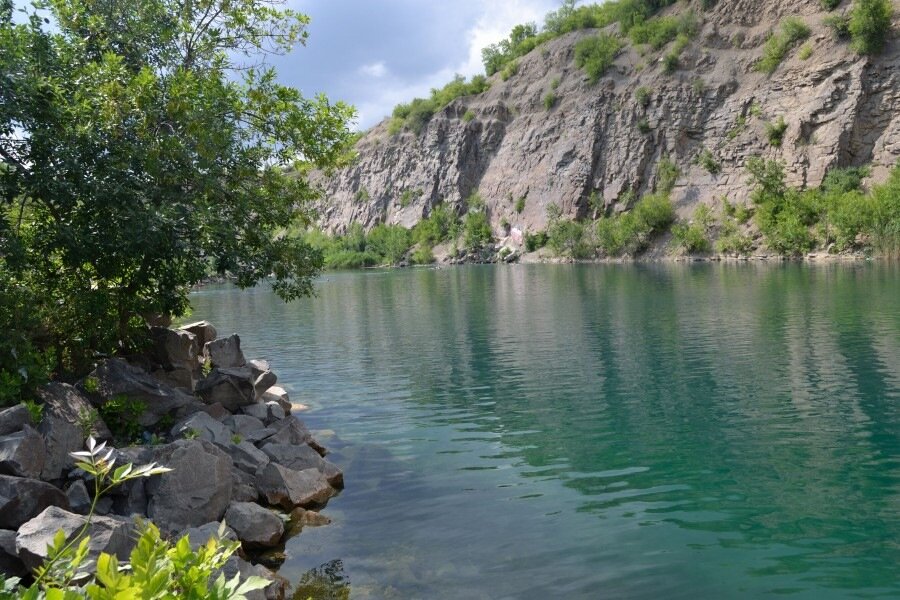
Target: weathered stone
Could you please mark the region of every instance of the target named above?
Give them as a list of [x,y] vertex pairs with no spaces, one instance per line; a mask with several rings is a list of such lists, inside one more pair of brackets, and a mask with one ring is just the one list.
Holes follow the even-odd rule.
[[301,471],[295,471],[286,467],[270,462],[257,477],[257,486],[261,495],[266,498],[269,504],[279,506],[287,510],[300,506],[307,508],[323,505],[335,493],[324,475],[315,469],[308,469]]
[[210,404],[204,404],[202,410],[218,421],[222,421],[233,414],[225,408],[220,402],[215,402]]
[[231,444],[232,438],[232,432],[228,427],[205,412],[198,412],[176,423],[171,430],[171,435],[175,438],[181,438],[188,435],[220,445],[227,445]]
[[276,429],[272,427],[267,427],[260,430],[250,432],[244,436],[244,441],[250,442],[255,444],[264,440],[268,438],[277,433]]
[[226,409],[231,412],[235,412],[242,407],[254,403],[254,393],[250,370],[241,368],[227,369],[214,369],[209,376],[199,382],[196,387],[196,392],[206,403],[210,404],[218,402]]
[[146,492],[146,480],[142,479],[130,481],[129,483],[121,488],[127,493],[110,496],[113,501],[111,511],[115,514],[123,516],[143,516],[147,514],[148,498]]
[[24,404],[19,404],[0,411],[0,436],[4,436],[18,431],[22,429],[24,425],[31,424],[31,419],[30,414],[27,408]]
[[0,574],[17,577],[25,577],[29,572],[18,558],[15,546],[16,531],[0,529]]
[[195,551],[200,547],[204,545],[211,539],[236,541],[238,538],[235,532],[231,527],[227,525],[223,528],[221,522],[217,521],[213,521],[199,526],[186,529],[177,536],[178,538],[187,537],[191,548]]
[[232,468],[232,479],[233,483],[231,500],[234,502],[255,502],[259,499],[259,494],[256,488],[256,479],[254,475],[237,468]]
[[[63,530],[70,539],[82,529],[87,521],[87,517],[69,512],[57,507],[49,507],[19,528],[16,538],[16,550],[21,560],[30,570],[36,567],[47,557],[47,547],[58,530]],[[125,519],[95,515],[88,526],[87,534],[90,538],[88,554],[89,558],[96,559],[100,552],[104,552],[115,555],[121,560],[126,560],[134,544],[133,525]]]
[[270,460],[268,455],[249,442],[243,441],[237,444],[230,444],[224,448],[231,457],[235,467],[250,474],[254,474],[264,467]]
[[290,516],[291,523],[303,527],[316,527],[328,525],[332,522],[330,518],[324,515],[319,512],[298,507],[291,511]]
[[343,488],[343,473],[337,466],[325,460],[312,448],[306,444],[293,445],[287,444],[267,443],[260,448],[271,461],[297,471],[313,468],[322,473],[333,487]]
[[278,377],[271,370],[267,361],[263,360],[251,360],[247,362],[247,366],[252,370],[255,394],[255,398],[261,398],[266,391],[276,383]]
[[326,450],[315,440],[306,426],[302,422],[295,418],[287,418],[281,421],[274,422],[271,427],[276,429],[276,433],[268,437],[263,439],[263,443],[288,444],[298,445],[301,444],[307,444],[317,451],[322,456],[326,455]]
[[217,336],[217,331],[213,325],[206,321],[199,321],[182,326],[180,329],[191,333],[196,336],[197,343],[201,353],[207,342],[215,340]]
[[263,590],[255,590],[247,594],[247,600],[285,600],[289,586],[289,582],[261,565],[253,565],[236,555],[232,555],[220,571],[228,581],[238,574],[243,581],[253,575],[269,580],[273,582]]
[[238,414],[227,418],[222,422],[235,433],[242,436],[266,428],[262,420],[245,414]]
[[151,350],[151,357],[153,361],[161,366],[166,375],[165,379],[173,382],[180,387],[192,389],[200,374],[199,352],[200,348],[197,338],[193,333],[182,329],[176,330],[154,326],[151,330],[152,345]]
[[214,368],[236,368],[243,367],[246,362],[240,347],[240,339],[237,334],[234,334],[226,338],[219,338],[208,342],[204,345],[203,350],[204,358],[208,359]]
[[277,402],[271,401],[266,403],[267,412],[266,423],[273,423],[284,419],[287,415],[282,406]]
[[68,500],[70,510],[77,514],[85,515],[89,512],[92,502],[91,496],[88,492],[86,484],[83,480],[79,479],[73,482],[66,491],[66,496]]
[[265,391],[259,399],[262,403],[277,402],[282,408],[286,414],[290,414],[292,406],[287,393],[281,386],[272,386],[267,390]]
[[36,479],[0,475],[0,529],[16,529],[24,523],[38,515],[45,509],[51,506],[68,508],[69,504],[65,494],[53,485]]
[[269,510],[251,502],[232,502],[225,513],[225,521],[231,525],[241,542],[248,548],[263,548],[272,547],[278,544],[284,532],[284,524],[281,518]]
[[78,388],[64,383],[52,382],[38,389],[37,394],[44,404],[43,417],[39,430],[44,437],[46,448],[46,458],[41,477],[48,481],[54,481],[61,478],[65,472],[72,468],[73,462],[69,452],[82,450],[87,436],[91,435],[100,440],[108,440],[112,438],[112,434],[96,409]]
[[114,397],[121,396],[144,403],[145,409],[138,419],[139,424],[146,427],[158,423],[164,416],[175,414],[195,402],[191,395],[179,389],[163,384],[146,372],[117,359],[107,359],[102,361],[90,375],[97,383],[97,392],[90,397],[96,406],[101,406]]
[[226,453],[207,441],[196,440],[182,440],[154,449],[154,460],[174,471],[150,479],[145,486],[148,496],[148,516],[163,530],[169,532],[220,520],[230,500],[232,491],[232,461]]
[[258,403],[254,403],[240,408],[245,415],[251,416],[264,422],[268,417],[268,409],[266,404]]
[[22,477],[39,478],[45,463],[46,453],[44,441],[38,432],[26,424],[22,431],[0,437],[0,474],[12,475]]

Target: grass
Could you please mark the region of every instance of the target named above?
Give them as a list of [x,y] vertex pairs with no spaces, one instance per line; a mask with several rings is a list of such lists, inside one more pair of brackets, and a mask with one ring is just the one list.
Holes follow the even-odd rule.
[[551,90],[543,97],[543,104],[544,108],[548,111],[552,109],[556,104],[558,100],[557,96],[555,92]]
[[476,117],[475,113],[471,110],[466,110],[462,117],[462,120],[467,123],[471,121]]
[[526,203],[526,197],[522,196],[516,200],[515,207],[516,214],[520,214],[524,211]]
[[645,86],[640,86],[635,91],[635,99],[639,105],[645,108],[649,106],[651,101],[651,89]]
[[814,49],[811,43],[807,42],[801,47],[798,53],[798,58],[804,61],[808,60],[813,54]]
[[756,64],[756,70],[768,74],[774,73],[783,61],[789,51],[800,42],[808,38],[811,32],[810,28],[800,19],[796,17],[787,17],[781,21],[779,32],[773,32],[769,37],[764,46],[763,55]]

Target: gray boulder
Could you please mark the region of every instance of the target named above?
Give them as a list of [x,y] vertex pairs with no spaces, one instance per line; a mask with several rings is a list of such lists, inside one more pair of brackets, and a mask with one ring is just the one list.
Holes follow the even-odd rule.
[[265,404],[267,411],[266,423],[273,423],[282,420],[288,415],[283,408],[278,402],[270,401]]
[[286,391],[282,387],[273,385],[265,391],[259,399],[262,403],[277,402],[282,408],[286,414],[290,414],[292,408],[292,404]]
[[263,421],[255,417],[244,414],[237,414],[227,418],[222,422],[233,432],[242,436],[265,428]]
[[259,398],[270,388],[277,382],[277,376],[271,371],[268,361],[256,359],[248,361],[246,366],[250,368],[252,373],[254,386],[254,397]]
[[218,368],[236,368],[243,367],[246,362],[240,347],[240,339],[236,333],[226,338],[220,338],[207,342],[203,348],[203,354],[204,358],[210,361],[213,367]]
[[[63,530],[70,540],[87,524],[87,518],[56,507],[49,507],[19,528],[16,538],[16,550],[19,557],[29,569],[33,569],[42,563],[47,556],[47,547],[58,530]],[[126,560],[134,544],[134,526],[123,518],[99,516],[95,515],[91,520],[86,533],[90,537],[88,557],[95,560],[101,552],[115,555],[121,560]]]
[[335,492],[328,482],[324,475],[315,469],[308,469],[301,471],[296,471],[271,462],[257,475],[257,487],[261,496],[265,497],[269,504],[281,507],[287,511],[299,506],[306,508],[324,505]]
[[227,453],[231,456],[234,467],[250,474],[254,474],[264,467],[270,460],[268,455],[249,442],[243,441],[237,444],[231,444],[224,448]]
[[217,332],[214,326],[206,321],[198,321],[182,326],[180,329],[195,335],[199,350],[202,352],[207,342],[214,341],[217,337]]
[[175,438],[180,438],[188,434],[196,436],[196,438],[221,445],[227,445],[231,444],[232,434],[231,430],[222,423],[218,421],[205,412],[197,412],[175,424],[171,430],[171,435]]
[[217,368],[212,371],[209,376],[199,382],[195,389],[197,393],[206,404],[220,403],[227,411],[236,412],[242,407],[254,403],[254,392],[251,373],[249,369],[241,368]]
[[66,491],[66,496],[68,500],[70,510],[75,513],[85,515],[90,511],[92,500],[84,480],[78,479],[73,482]]
[[232,460],[226,453],[207,441],[196,439],[179,441],[154,449],[154,461],[174,471],[150,479],[145,486],[149,500],[147,514],[163,531],[171,532],[220,520],[230,501],[232,490]]
[[45,463],[46,453],[44,440],[38,432],[26,424],[23,430],[0,438],[0,474],[11,475],[22,477],[39,478]]
[[268,417],[268,409],[266,404],[260,403],[254,403],[246,406],[242,407],[241,411],[246,415],[253,417],[261,421],[265,421]]
[[0,529],[0,573],[8,576],[23,577],[27,576],[28,572],[24,565],[18,558],[15,546],[16,531]]
[[98,385],[96,394],[91,398],[95,405],[101,406],[116,396],[124,396],[144,403],[145,409],[138,419],[139,424],[145,427],[154,425],[166,415],[174,414],[179,417],[179,412],[190,406],[195,401],[191,395],[181,390],[162,383],[146,372],[119,359],[107,359],[102,361],[90,376],[95,379]]
[[254,444],[266,439],[277,433],[276,429],[272,427],[267,427],[260,430],[250,432],[244,436],[243,441],[254,443]]
[[343,473],[338,467],[322,458],[317,451],[306,444],[295,445],[287,444],[267,443],[260,449],[271,461],[297,471],[313,468],[322,473],[333,487],[343,488]]
[[237,541],[238,537],[233,529],[226,525],[223,529],[221,522],[215,521],[204,524],[200,526],[187,529],[178,535],[178,538],[187,537],[190,547],[195,551],[200,547],[204,545],[211,539]]
[[4,436],[18,431],[22,429],[24,425],[31,424],[31,419],[30,414],[27,408],[24,404],[19,404],[0,411],[0,436]]
[[193,333],[185,330],[176,330],[160,327],[152,327],[151,332],[152,345],[151,350],[151,359],[157,364],[161,366],[163,379],[179,387],[183,387],[192,390],[200,375],[199,353],[200,349],[197,338]]
[[65,494],[53,485],[36,479],[0,475],[0,529],[16,529],[26,522],[35,517],[47,508],[53,506],[68,508],[69,504]]
[[67,384],[52,382],[37,390],[37,394],[44,404],[43,418],[39,430],[44,437],[46,448],[46,458],[41,477],[48,481],[59,480],[73,465],[73,460],[69,453],[83,449],[87,436],[91,435],[100,440],[112,439],[112,434],[96,409],[79,389]]
[[256,502],[259,498],[259,494],[256,487],[256,479],[254,475],[240,469],[234,468],[232,471],[232,495],[231,500],[234,502]]
[[263,439],[264,443],[269,443],[295,445],[307,444],[317,451],[322,456],[326,455],[326,450],[315,440],[307,427],[302,422],[295,418],[285,418],[284,420],[272,423],[271,427],[276,429],[276,433]]
[[232,502],[225,513],[225,521],[233,528],[239,539],[248,549],[257,548],[267,548],[276,546],[280,541],[284,532],[284,523],[281,518],[268,509],[251,502]]

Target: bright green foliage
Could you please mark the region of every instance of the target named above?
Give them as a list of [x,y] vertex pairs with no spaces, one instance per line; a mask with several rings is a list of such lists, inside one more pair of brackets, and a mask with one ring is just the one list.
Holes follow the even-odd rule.
[[430,120],[435,113],[457,98],[482,93],[488,89],[490,85],[484,76],[474,76],[468,83],[462,75],[458,75],[442,88],[432,88],[429,98],[415,98],[410,103],[397,105],[393,111],[393,117],[389,127],[389,133],[396,134],[404,127],[418,134]]
[[412,202],[418,198],[423,194],[423,190],[416,188],[418,189],[408,189],[403,192],[400,197],[400,206],[405,208]]
[[702,167],[711,174],[716,175],[721,171],[721,166],[713,154],[708,148],[704,148],[697,156],[695,159],[695,163]]
[[520,214],[524,211],[526,203],[526,197],[522,196],[516,200],[515,207],[516,214]]
[[540,231],[538,232],[525,234],[525,243],[526,251],[533,252],[545,246],[548,242],[548,236],[546,232]]
[[420,221],[415,227],[413,231],[413,237],[416,242],[425,245],[434,246],[450,239],[458,222],[458,218],[454,212],[444,204],[439,204],[432,208],[427,218]]
[[[259,0],[242,2],[153,0],[112,5],[91,0],[40,3],[46,9],[21,24],[13,23],[10,3],[0,3],[0,163],[0,264],[1,290],[28,289],[29,311],[40,324],[41,338],[26,332],[38,349],[55,348],[56,371],[82,372],[94,354],[127,351],[142,343],[146,314],[182,314],[188,309],[188,289],[210,271],[231,273],[243,288],[271,275],[275,291],[287,300],[310,293],[322,259],[299,239],[273,236],[275,229],[304,218],[302,209],[316,194],[303,177],[286,172],[299,156],[318,167],[332,165],[348,150],[350,107],[321,98],[306,99],[297,90],[279,84],[274,69],[253,63],[265,52],[286,52],[305,38],[306,17]],[[12,313],[13,322],[0,323],[4,331],[27,331],[29,325]]]
[[519,65],[518,61],[511,61],[505,65],[500,74],[502,81],[507,81],[518,73]]
[[766,134],[770,145],[778,147],[782,145],[785,134],[788,126],[783,116],[779,116],[778,121],[767,123],[766,126]]
[[774,73],[789,51],[800,42],[808,38],[811,32],[809,28],[801,19],[794,17],[788,17],[781,21],[781,31],[772,33],[765,44],[762,58],[756,63],[756,69],[761,72],[769,74]]
[[462,117],[462,120],[467,123],[471,121],[476,117],[475,113],[471,110],[466,110]]
[[590,231],[581,222],[565,219],[557,219],[549,224],[547,244],[557,256],[568,256],[574,258],[589,258],[595,254],[595,244],[590,238]]
[[848,38],[851,36],[850,29],[850,17],[848,16],[835,14],[836,15],[830,15],[823,19],[823,24],[827,26],[831,31],[834,38],[839,40]]
[[492,238],[492,231],[488,221],[484,203],[478,194],[472,194],[467,200],[468,210],[465,216],[463,227],[464,240],[464,244],[467,250],[474,251],[491,242]]
[[715,250],[720,253],[725,254],[733,254],[746,255],[752,250],[753,244],[752,240],[749,236],[742,234],[736,222],[729,218],[723,225],[715,245]]
[[638,104],[644,108],[648,107],[651,101],[651,91],[648,87],[642,86],[637,88],[635,92],[635,98]]
[[708,235],[713,222],[711,211],[707,205],[700,204],[695,211],[692,221],[687,224],[679,223],[672,227],[673,241],[677,247],[688,253],[704,253],[710,250],[711,246]]
[[431,247],[427,245],[422,245],[415,250],[411,255],[411,259],[414,264],[419,264],[421,265],[435,263],[435,258]]
[[681,174],[680,170],[675,162],[667,157],[663,157],[657,165],[657,178],[655,191],[664,194],[669,194],[672,190]]
[[890,31],[893,13],[893,8],[891,0],[856,0],[850,15],[849,29],[852,39],[853,48],[860,54],[877,54],[883,49]]
[[653,18],[636,25],[628,31],[633,44],[648,44],[656,51],[681,35],[690,37],[696,34],[697,28],[697,21],[693,11],[688,11],[677,17],[666,16]]
[[600,248],[609,256],[617,256],[623,254],[634,255],[646,248],[653,236],[664,231],[674,221],[674,208],[667,193],[656,192],[641,199],[631,211],[612,217],[600,219],[597,223],[597,235]]
[[801,46],[798,56],[801,60],[808,60],[812,56],[814,49],[811,43],[808,42]]
[[833,10],[840,4],[841,0],[820,0],[820,3],[824,9],[829,11]]
[[599,79],[612,64],[616,56],[622,47],[622,42],[617,38],[603,33],[580,40],[575,47],[575,65],[584,70],[588,77],[590,83],[596,83]]
[[810,232],[810,227],[816,220],[816,200],[814,192],[800,192],[788,189],[784,182],[784,171],[782,165],[775,161],[767,161],[755,156],[747,163],[755,188],[751,196],[757,209],[755,214],[757,225],[764,235],[768,246],[780,254],[795,255],[807,252],[814,247],[815,241]]
[[39,329],[40,322],[32,307],[38,304],[31,288],[16,283],[11,273],[6,271],[3,258],[0,258],[0,323],[6,327],[0,339],[0,408],[13,405],[30,398],[37,387],[47,381],[55,361],[52,351],[40,348],[30,337]]
[[122,396],[115,396],[99,407],[98,411],[112,433],[116,440],[128,444],[140,439],[142,429],[138,419],[147,407],[143,401]]
[[665,73],[670,74],[676,71],[680,64],[680,58],[681,54],[687,47],[690,43],[690,37],[681,33],[672,45],[670,51],[665,54],[662,60],[663,70]]
[[366,250],[384,259],[385,264],[395,265],[400,263],[405,256],[411,245],[411,238],[410,231],[399,225],[389,225],[381,224],[373,228],[369,233],[366,239]]

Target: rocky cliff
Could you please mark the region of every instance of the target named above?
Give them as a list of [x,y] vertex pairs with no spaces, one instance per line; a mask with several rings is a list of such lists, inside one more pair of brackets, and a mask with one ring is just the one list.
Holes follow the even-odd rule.
[[[663,67],[666,48],[656,51],[629,43],[595,85],[573,64],[575,43],[597,30],[576,31],[547,42],[520,59],[517,73],[506,81],[494,74],[488,92],[456,99],[433,116],[418,134],[407,131],[391,135],[387,120],[369,131],[357,144],[359,157],[351,166],[317,180],[324,192],[320,215],[322,228],[339,233],[354,221],[369,228],[381,222],[412,226],[441,201],[464,213],[466,197],[477,191],[484,200],[495,231],[508,222],[514,231],[535,231],[546,227],[548,205],[555,203],[566,217],[586,217],[600,203],[608,214],[627,209],[632,199],[654,189],[657,163],[665,156],[675,161],[682,171],[671,196],[680,215],[687,216],[698,203],[747,202],[749,192],[745,162],[754,154],[784,162],[791,185],[817,187],[830,167],[872,165],[871,179],[882,180],[900,157],[900,41],[893,34],[881,55],[861,57],[823,23],[825,16],[850,10],[847,0],[832,14],[823,9],[819,0],[721,0],[705,11],[698,2],[681,2],[660,13],[672,15],[693,9],[699,21],[698,33],[681,53],[676,70]],[[805,53],[795,46],[771,76],[755,70],[767,37],[787,15],[800,17],[812,30]],[[781,146],[771,144],[766,127],[783,119],[786,126]],[[547,110],[543,98],[555,86],[556,103]],[[704,168],[701,154],[716,165],[717,169]],[[900,4],[894,0],[896,34]]]

